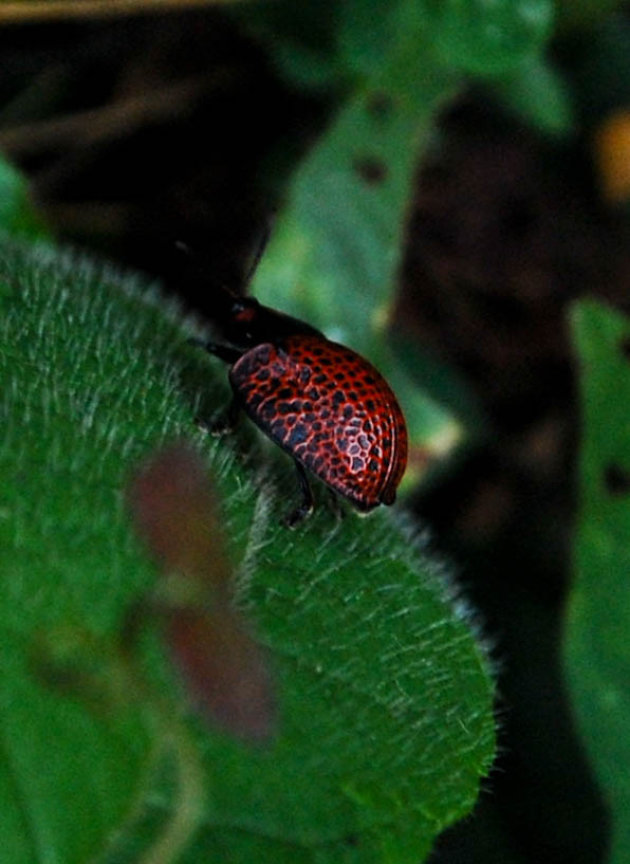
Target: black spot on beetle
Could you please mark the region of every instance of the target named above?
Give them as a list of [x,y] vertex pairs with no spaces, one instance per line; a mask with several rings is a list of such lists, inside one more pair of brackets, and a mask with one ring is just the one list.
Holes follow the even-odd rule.
[[277,412],[275,403],[271,401],[266,401],[262,406],[260,412],[261,417],[266,420],[270,420],[275,417]]
[[291,449],[302,443],[308,439],[309,433],[308,427],[301,423],[297,423],[291,431],[286,445]]

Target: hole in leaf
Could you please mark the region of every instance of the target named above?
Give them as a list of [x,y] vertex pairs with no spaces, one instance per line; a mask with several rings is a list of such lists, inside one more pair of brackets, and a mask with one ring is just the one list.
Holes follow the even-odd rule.
[[394,101],[390,95],[383,91],[376,91],[369,94],[367,102],[367,109],[371,116],[376,120],[382,122],[388,119],[392,112],[394,105]]
[[370,185],[376,185],[383,182],[387,175],[387,165],[381,160],[367,157],[356,161],[354,167],[361,178]]
[[630,493],[630,472],[614,463],[606,467],[604,474],[604,480],[607,491],[612,495],[624,495]]

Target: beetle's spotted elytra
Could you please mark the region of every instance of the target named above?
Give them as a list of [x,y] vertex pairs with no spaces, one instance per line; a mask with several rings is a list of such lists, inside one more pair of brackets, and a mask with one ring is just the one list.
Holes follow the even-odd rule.
[[367,512],[381,504],[392,505],[407,463],[407,432],[404,418],[396,397],[384,378],[368,361],[352,350],[329,340],[320,332],[306,323],[264,306],[253,298],[229,296],[224,302],[218,320],[227,344],[206,343],[206,350],[230,364],[229,379],[234,396],[230,412],[232,419],[242,409],[266,435],[293,457],[297,469],[302,498],[300,505],[284,520],[292,528],[313,510],[313,498],[306,471],[310,472],[361,511]]

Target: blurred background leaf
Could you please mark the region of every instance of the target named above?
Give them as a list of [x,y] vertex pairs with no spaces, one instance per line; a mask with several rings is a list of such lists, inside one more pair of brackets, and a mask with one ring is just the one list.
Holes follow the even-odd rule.
[[583,433],[580,463],[580,506],[575,542],[575,576],[570,593],[565,638],[565,663],[580,731],[611,814],[611,841],[607,861],[616,864],[627,861],[630,854],[630,799],[626,769],[630,764],[630,652],[627,637],[630,627],[630,590],[627,583],[630,566],[630,431],[627,408],[630,401],[630,322],[602,304],[584,300],[574,311],[573,330],[581,368],[581,401]]
[[513,70],[536,55],[551,36],[554,16],[554,5],[552,0],[495,0],[491,4],[480,0],[425,0],[431,36],[439,53],[450,67],[466,73],[484,76],[502,74]]
[[33,240],[46,236],[43,220],[32,202],[26,179],[6,160],[0,157],[0,230]]

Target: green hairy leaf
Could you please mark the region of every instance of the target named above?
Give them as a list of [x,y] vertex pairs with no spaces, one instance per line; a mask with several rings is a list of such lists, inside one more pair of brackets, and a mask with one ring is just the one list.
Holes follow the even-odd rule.
[[[415,862],[425,858],[437,833],[470,811],[493,756],[492,677],[466,608],[398,516],[382,510],[363,520],[348,510],[341,519],[331,511],[321,488],[314,518],[292,533],[279,524],[295,493],[289,461],[246,426],[227,439],[213,440],[196,427],[194,417],[222,411],[228,398],[224,365],[186,342],[193,331],[167,302],[129,276],[49,248],[26,251],[4,243],[0,258],[0,415],[3,421],[0,454],[0,577],[2,581],[0,711],[0,843],[3,859],[14,864],[134,861]],[[157,573],[134,532],[123,498],[129,479],[150,453],[172,440],[187,440],[203,457],[221,508],[223,541],[234,573],[236,602],[266,652],[277,701],[276,732],[267,745],[250,745],[194,715],[157,628],[148,623],[141,638],[131,637],[130,623],[156,583]]]

